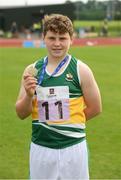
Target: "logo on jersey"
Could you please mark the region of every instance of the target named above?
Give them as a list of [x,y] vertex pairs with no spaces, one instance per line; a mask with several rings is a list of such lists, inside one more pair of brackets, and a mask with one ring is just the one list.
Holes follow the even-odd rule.
[[55,89],[53,88],[51,88],[49,89],[48,98],[51,97],[49,98],[54,97],[56,96],[55,91]]
[[69,81],[73,81],[73,75],[71,73],[67,73],[69,74],[66,74],[66,80]]
[[49,92],[51,95],[54,94],[54,88],[50,88],[49,91]]

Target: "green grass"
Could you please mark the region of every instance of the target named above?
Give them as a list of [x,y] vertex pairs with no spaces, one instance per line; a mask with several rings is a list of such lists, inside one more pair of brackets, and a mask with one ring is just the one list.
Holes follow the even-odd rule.
[[[90,152],[90,171],[91,179],[121,179],[121,118],[120,114],[121,96],[121,67],[119,46],[111,47],[82,47],[72,48],[70,51],[73,55],[81,59],[89,65],[93,71],[101,91],[103,106],[103,111],[101,115],[97,117],[92,120],[88,121],[87,126],[87,134],[88,144]],[[13,48],[1,48],[0,51],[0,119],[0,179],[27,179],[29,175],[29,147],[31,135],[31,118],[27,118],[29,119],[24,121],[19,120],[15,112],[15,103],[19,89],[21,77],[21,75],[26,65],[27,65],[37,60],[40,56],[44,56],[46,53],[46,49],[35,49]]]

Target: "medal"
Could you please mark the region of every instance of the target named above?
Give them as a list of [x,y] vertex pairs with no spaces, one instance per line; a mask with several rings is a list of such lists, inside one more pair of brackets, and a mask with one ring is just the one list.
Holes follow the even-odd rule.
[[36,76],[38,71],[37,70],[37,69],[32,66],[28,67],[27,71],[30,75],[35,77]]

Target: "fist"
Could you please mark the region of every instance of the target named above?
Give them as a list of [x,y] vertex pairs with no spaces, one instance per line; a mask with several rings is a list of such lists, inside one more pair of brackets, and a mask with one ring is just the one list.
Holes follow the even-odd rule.
[[23,79],[24,87],[28,96],[31,97],[34,95],[37,83],[37,79],[35,77],[37,73],[37,70],[31,66],[29,67],[28,67],[24,73]]

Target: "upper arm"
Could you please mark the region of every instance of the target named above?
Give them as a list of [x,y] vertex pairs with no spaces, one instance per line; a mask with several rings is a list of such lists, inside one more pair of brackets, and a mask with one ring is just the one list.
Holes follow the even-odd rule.
[[82,63],[80,65],[80,74],[81,82],[81,86],[83,93],[84,98],[86,106],[93,109],[94,112],[94,110],[97,111],[101,111],[101,98],[99,89],[97,83],[91,70],[86,64]]

